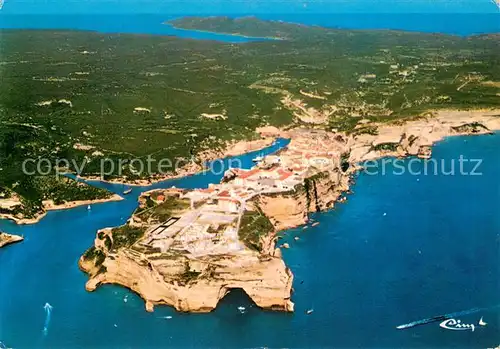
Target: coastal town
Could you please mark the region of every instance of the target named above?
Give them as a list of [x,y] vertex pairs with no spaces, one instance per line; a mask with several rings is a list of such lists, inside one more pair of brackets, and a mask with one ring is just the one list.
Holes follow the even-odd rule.
[[[143,195],[140,200],[140,207],[148,206],[147,201],[151,201],[156,205],[161,205],[174,197],[184,203],[189,209],[183,216],[153,225],[144,235],[148,237],[139,242],[139,246],[151,246],[166,254],[170,249],[187,250],[193,255],[234,253],[245,249],[238,236],[245,212],[256,210],[256,197],[296,191],[297,186],[303,184],[306,178],[336,166],[344,147],[342,142],[329,139],[327,133],[298,130],[287,150],[280,154],[263,157],[253,169],[247,170],[233,168],[227,171],[222,182],[218,184],[212,184],[206,189],[185,190],[174,188],[164,191],[154,191]],[[132,218],[132,224],[142,224],[142,215],[137,213]],[[175,247],[173,237],[185,243]]]
[[242,289],[261,308],[293,312],[292,291],[293,274],[282,260],[280,248],[290,248],[289,243],[277,246],[278,231],[309,223],[308,213],[334,208],[336,203],[345,201],[355,172],[361,170],[363,162],[388,157],[418,156],[424,161],[430,158],[432,144],[450,135],[485,134],[500,129],[500,123],[495,110],[480,112],[448,112],[420,118],[401,124],[374,124],[360,123],[356,133],[332,132],[320,129],[302,127],[284,131],[271,127],[258,129],[263,137],[288,137],[290,144],[276,154],[255,158],[256,165],[250,169],[229,168],[221,182],[204,188],[190,190],[175,188],[155,190],[141,194],[138,207],[125,226],[98,231],[95,243],[80,260],[80,267],[91,276],[85,287],[91,292],[102,284],[111,283],[124,285],[141,295],[149,312],[158,304],[167,304],[186,312],[206,312],[215,309],[219,301],[232,289]]
[[[91,275],[86,289],[93,290],[100,284],[109,282],[124,284],[143,296],[148,310],[152,310],[155,304],[170,304],[180,311],[203,312],[213,310],[217,304],[231,289],[242,288],[259,307],[276,310],[293,311],[293,304],[290,299],[293,276],[282,260],[280,250],[275,248],[276,232],[287,224],[291,226],[307,220],[308,210],[295,204],[296,197],[303,196],[302,205],[308,205],[313,194],[312,189],[304,187],[304,183],[309,178],[333,168],[339,168],[337,162],[345,145],[344,139],[331,139],[324,131],[297,130],[288,148],[280,153],[256,159],[256,167],[249,170],[229,169],[221,182],[202,189],[186,190],[175,188],[146,192],[139,199],[139,207],[124,228],[105,229],[99,232],[94,246],[80,261],[80,267]],[[116,243],[123,229],[137,229],[140,237],[124,248],[116,249]],[[286,214],[298,211],[300,222],[292,222],[278,212],[273,215],[269,208],[286,209],[287,205],[296,206]],[[289,202],[278,203],[285,192],[290,196]],[[330,197],[328,201],[332,202],[338,197]],[[147,265],[148,270],[144,272],[143,265]],[[268,200],[277,200],[273,205]],[[141,282],[136,281],[140,274]]]

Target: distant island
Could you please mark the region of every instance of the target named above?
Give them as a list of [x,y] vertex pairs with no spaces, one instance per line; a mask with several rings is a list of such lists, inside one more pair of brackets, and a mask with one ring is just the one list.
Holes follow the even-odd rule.
[[[500,109],[479,111],[439,111],[409,121],[375,122],[365,119],[350,132],[335,132],[303,126],[283,131],[271,126],[258,129],[264,135],[291,138],[289,146],[275,155],[266,156],[251,170],[229,169],[221,183],[211,185],[208,189],[184,190],[175,188],[144,193],[139,199],[139,207],[124,226],[99,230],[94,245],[80,258],[79,265],[90,277],[86,285],[87,290],[92,291],[102,284],[120,284],[136,292],[145,300],[147,310],[151,312],[156,304],[166,304],[185,312],[207,312],[215,309],[219,301],[232,289],[242,289],[259,307],[272,310],[292,312],[295,305],[291,302],[293,274],[281,258],[281,250],[276,245],[280,235],[279,231],[305,224],[317,224],[309,220],[308,213],[334,208],[337,202],[344,202],[352,180],[352,175],[361,168],[360,163],[389,156],[395,157],[416,156],[426,159],[431,157],[432,145],[446,136],[488,134],[500,129]],[[280,248],[290,248],[290,244],[282,244]]]
[[323,40],[336,31],[332,29],[315,26],[310,26],[293,23],[288,23],[281,21],[274,21],[262,20],[256,17],[252,16],[237,18],[219,16],[207,17],[194,17],[183,17],[165,22],[176,28],[199,31],[239,36],[250,38],[264,38],[276,40],[285,40],[289,41],[318,39]]
[[[43,175],[31,176],[20,170],[25,159],[47,159],[53,164],[60,158],[76,160],[59,170],[78,174],[84,178],[98,178],[115,182],[140,184],[202,171],[204,161],[225,155],[238,142],[262,142],[256,128],[268,126],[288,130],[301,126],[332,132],[356,133],[364,123],[391,123],[429,115],[436,110],[465,110],[488,109],[497,107],[500,94],[499,34],[464,37],[393,31],[340,30],[249,18],[233,19],[222,17],[199,18],[189,17],[169,22],[177,28],[280,39],[235,44],[170,37],[123,34],[115,35],[78,31],[27,30],[2,30],[2,57],[0,61],[3,83],[0,88],[0,216],[23,222],[33,222],[42,217],[49,207],[113,198],[111,193],[54,176],[56,168],[44,168]],[[154,165],[150,173],[136,171],[133,159],[145,159],[149,157],[175,160],[179,165],[162,174]],[[117,171],[102,176],[99,163],[109,157]],[[87,164],[79,171],[79,163]]]

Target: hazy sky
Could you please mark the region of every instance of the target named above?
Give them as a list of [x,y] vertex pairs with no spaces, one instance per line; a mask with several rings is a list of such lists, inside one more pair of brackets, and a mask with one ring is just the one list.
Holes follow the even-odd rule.
[[75,0],[6,0],[2,13],[129,13],[133,12],[148,13],[194,14],[198,13],[209,14],[252,13],[275,13],[316,12],[320,13],[359,12],[466,12],[474,13],[479,12],[495,12],[500,13],[491,0],[249,0],[243,1],[223,0]]

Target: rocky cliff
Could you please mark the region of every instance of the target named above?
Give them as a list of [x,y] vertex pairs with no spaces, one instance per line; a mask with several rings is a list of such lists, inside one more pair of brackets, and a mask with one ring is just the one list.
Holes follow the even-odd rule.
[[242,289],[253,301],[257,306],[267,309],[283,311],[293,311],[293,304],[290,299],[293,275],[280,258],[272,256],[261,257],[256,255],[236,256],[219,256],[218,261],[211,258],[200,260],[190,260],[186,258],[153,259],[139,258],[125,250],[117,254],[107,255],[103,264],[105,271],[100,272],[93,262],[80,259],[80,268],[90,274],[91,278],[86,285],[87,291],[94,291],[100,284],[117,284],[127,287],[140,295],[146,302],[146,309],[151,312],[156,304],[164,304],[173,306],[176,310],[184,312],[209,312],[215,309],[220,300],[232,289]]
[[[282,260],[278,249],[274,249],[274,230],[262,238],[266,242],[261,250],[251,249],[239,240],[225,240],[223,230],[214,230],[204,233],[195,231],[202,227],[193,222],[188,233],[183,229],[170,235],[166,233],[153,233],[159,226],[144,221],[139,213],[134,215],[126,226],[104,229],[98,232],[93,246],[79,259],[79,267],[91,276],[86,285],[87,291],[93,291],[101,284],[118,284],[126,287],[137,293],[145,300],[147,310],[152,312],[154,305],[161,304],[172,305],[177,311],[188,312],[209,312],[216,308],[219,301],[232,289],[242,289],[260,308],[289,312],[293,312],[293,304],[290,299],[292,290],[293,275]],[[193,220],[193,211],[188,208],[175,212],[180,220]],[[162,242],[169,247],[158,248],[153,241],[163,238]],[[153,191],[142,195],[158,195]],[[145,205],[149,200],[141,200]],[[235,231],[230,226],[227,231]]]
[[316,172],[305,179],[303,184],[297,185],[294,190],[283,193],[261,195],[255,199],[257,204],[274,225],[277,231],[287,229],[307,223],[309,213],[322,211],[333,207],[335,203],[341,194],[349,189],[349,175],[343,172],[339,167],[336,166],[327,170]]
[[[168,304],[183,312],[210,312],[231,289],[242,289],[259,307],[281,311],[293,311],[291,298],[293,275],[281,258],[280,249],[275,249],[276,232],[307,223],[309,213],[332,208],[344,192],[348,191],[352,174],[359,169],[358,163],[387,156],[431,156],[431,144],[447,136],[460,134],[483,134],[500,129],[500,118],[494,110],[487,113],[455,112],[451,114],[442,114],[430,119],[420,118],[401,124],[365,124],[360,131],[349,135],[302,127],[288,132],[292,139],[289,147],[278,155],[281,159],[270,167],[254,173],[258,178],[248,182],[249,177],[233,171],[228,174],[220,186],[198,191],[195,196],[206,197],[199,202],[185,202],[186,193],[176,189],[171,193],[144,193],[140,200],[142,212],[134,215],[126,226],[99,231],[94,246],[80,259],[80,267],[91,276],[85,288],[91,291],[106,283],[120,284],[140,294],[151,312],[155,304]],[[156,222],[151,212],[156,212],[162,218]],[[175,194],[173,201],[163,201]],[[143,214],[153,219],[144,220]],[[175,218],[172,224],[168,217]]]

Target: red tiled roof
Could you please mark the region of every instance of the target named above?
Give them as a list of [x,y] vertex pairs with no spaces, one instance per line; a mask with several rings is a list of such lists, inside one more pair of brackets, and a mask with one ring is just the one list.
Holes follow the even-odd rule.
[[217,199],[220,201],[224,201],[236,203],[239,203],[239,201],[235,199],[229,198],[221,198]]
[[256,168],[249,171],[241,171],[239,175],[240,178],[245,179],[255,174],[259,173],[260,169]]
[[279,180],[283,181],[284,180],[288,178],[294,174],[290,172],[287,172],[280,176]]
[[230,195],[229,191],[225,190],[227,191],[224,191],[218,194],[220,195],[217,196],[222,197],[230,197]]
[[279,180],[284,180],[293,175],[293,173],[289,171],[285,170],[281,168],[277,171],[280,177],[279,176]]

